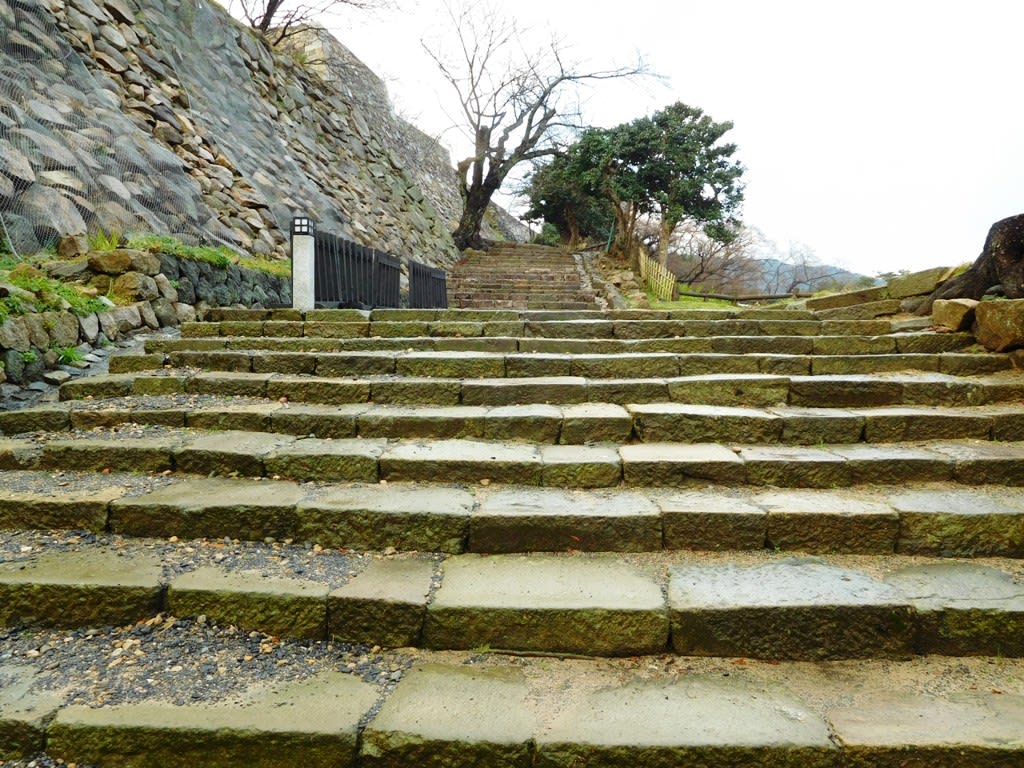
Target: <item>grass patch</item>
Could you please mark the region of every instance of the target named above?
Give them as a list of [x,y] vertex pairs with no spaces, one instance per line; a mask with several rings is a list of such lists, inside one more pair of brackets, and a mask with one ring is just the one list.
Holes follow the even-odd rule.
[[157,254],[162,253],[184,259],[206,262],[222,268],[229,266],[238,260],[237,254],[229,248],[222,246],[189,246],[170,236],[149,234],[133,236],[128,241],[128,247]]
[[70,364],[84,361],[84,355],[77,347],[73,346],[54,348],[58,355],[59,361],[62,364]]
[[30,312],[63,311],[66,307],[81,317],[106,309],[106,305],[94,297],[83,295],[74,286],[49,278],[30,267],[21,267],[12,270],[2,277],[8,283],[33,294],[33,299],[14,295],[0,299],[0,323],[12,315],[19,315]]
[[651,309],[663,310],[684,309],[704,309],[735,308],[736,305],[729,301],[718,299],[690,297],[683,296],[674,301],[668,300],[661,300],[649,294],[648,301]]
[[113,251],[120,247],[122,240],[122,234],[116,231],[106,232],[101,230],[88,236],[88,242],[90,251]]
[[128,239],[128,247],[157,254],[161,253],[188,260],[206,262],[221,269],[233,264],[243,268],[262,271],[280,277],[288,277],[291,273],[290,262],[285,260],[270,260],[254,257],[241,257],[227,246],[193,246],[187,245],[172,237],[163,235],[137,235]]

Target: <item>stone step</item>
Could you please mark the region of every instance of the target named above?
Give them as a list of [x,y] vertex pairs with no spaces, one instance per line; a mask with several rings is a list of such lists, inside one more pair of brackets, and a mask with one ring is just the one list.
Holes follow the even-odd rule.
[[[375,402],[344,404],[296,405],[300,400],[283,394],[274,399],[240,401],[233,396],[209,396],[203,401],[178,402],[174,397],[151,395],[143,403],[127,398],[106,399],[101,409],[92,401],[65,401],[66,407],[51,406],[0,413],[0,435],[49,430],[109,428],[130,423],[221,430],[247,430],[326,438],[453,438],[528,441],[532,443],[574,445],[609,442],[742,443],[804,445],[859,443],[890,443],[919,440],[956,439],[1024,441],[1024,414],[1018,406],[833,408],[743,407],[664,402],[620,405],[604,403],[444,406],[383,404]],[[759,399],[755,382],[750,383],[747,400],[763,399],[767,405],[779,397],[778,383],[766,382]]]
[[636,554],[628,559],[598,554],[452,555],[439,564],[431,557],[409,556],[375,559],[339,586],[307,574],[273,575],[212,563],[165,577],[160,556],[97,543],[69,551],[54,548],[0,563],[0,625],[72,628],[134,624],[161,613],[185,618],[194,617],[279,637],[446,650],[490,649],[515,652],[617,656],[664,654],[811,661],[862,658],[909,658],[916,654],[1024,657],[1024,585],[1014,580],[1014,563],[992,560],[964,562],[829,556],[805,557],[734,553],[709,559],[697,553]]
[[[926,658],[907,661],[868,660],[807,663],[729,659],[693,659],[683,666],[673,657],[653,657],[641,668],[632,660],[605,659],[511,658],[488,653],[420,653],[401,661],[400,681],[386,685],[334,670],[319,670],[302,680],[278,671],[230,696],[175,703],[151,694],[133,702],[111,691],[112,706],[67,705],[41,686],[45,674],[28,665],[10,672],[16,683],[0,695],[0,731],[20,735],[0,757],[28,759],[36,750],[67,763],[189,765],[221,768],[302,765],[312,768],[443,768],[455,765],[526,767],[708,765],[834,768],[907,765],[919,755],[928,766],[1011,766],[1024,761],[1024,667],[1019,660]],[[302,647],[289,652],[301,663]]]
[[457,288],[477,287],[495,290],[514,290],[521,287],[542,287],[561,284],[580,285],[580,275],[571,269],[556,271],[547,270],[541,271],[525,268],[519,272],[508,272],[501,274],[496,274],[482,270],[472,271],[462,271],[449,277],[447,283],[448,289]]
[[[531,376],[524,369],[518,377],[450,378],[446,377],[377,375],[314,376],[298,368],[296,373],[247,372],[247,365],[268,366],[283,358],[268,354],[250,357],[242,352],[235,357],[239,370],[204,372],[165,370],[149,373],[95,375],[65,383],[59,391],[63,401],[180,394],[282,399],[292,403],[429,405],[444,406],[567,405],[589,403],[619,404],[677,404],[828,409],[817,414],[822,417],[849,418],[844,409],[891,407],[963,407],[1019,403],[1024,397],[1024,379],[1014,374],[971,377],[914,372],[873,376],[777,376],[762,374],[714,374],[660,378],[590,378],[583,376]],[[33,410],[0,412],[0,431],[9,433],[47,429],[47,423],[66,425],[65,406],[53,404]]]
[[[380,351],[439,351],[452,352],[471,351],[497,353],[539,353],[549,355],[573,354],[592,355],[596,354],[667,353],[709,355],[702,362],[720,361],[726,367],[753,367],[724,357],[727,353],[713,352],[714,339],[710,337],[620,338],[575,339],[522,337],[479,334],[477,324],[458,324],[432,329],[430,336],[343,336],[349,329],[323,329],[320,336],[293,337],[285,336],[209,336],[189,338],[167,338],[149,339],[144,342],[144,354],[118,355],[111,358],[116,372],[139,370],[168,363],[167,359],[146,356],[176,352],[191,352],[220,350],[296,352]],[[771,355],[772,366],[794,368],[804,362],[809,373],[810,361],[807,355]],[[987,363],[991,366],[1005,365],[1003,361]]]
[[524,307],[534,310],[581,310],[595,305],[594,301],[556,300],[533,300],[511,301],[496,299],[475,300],[469,299],[465,300],[455,300],[451,303],[456,306],[464,307],[487,308]]
[[[701,320],[710,321],[735,319],[758,320],[803,321],[820,319],[815,313],[803,310],[759,308],[654,310],[644,309],[594,309],[566,312],[538,312],[527,310],[428,309],[379,308],[371,310],[343,309],[316,309],[303,312],[292,309],[250,309],[230,307],[213,307],[206,310],[205,319],[215,322],[223,320],[241,321],[300,322],[418,321],[555,320]],[[828,320],[829,323],[852,323],[864,329],[884,327],[882,331],[862,330],[866,334],[887,332],[896,324],[888,320],[866,320],[840,321]]]
[[888,322],[862,321],[767,320],[626,319],[607,321],[586,319],[568,320],[500,319],[478,319],[455,320],[408,319],[402,320],[291,321],[229,320],[184,323],[180,330],[184,338],[234,337],[341,338],[467,336],[564,339],[569,340],[613,339],[624,340],[655,339],[769,337],[777,346],[770,351],[785,352],[789,345],[800,344],[797,353],[809,354],[817,347],[819,354],[851,354],[856,352],[882,354],[948,351],[967,347],[974,342],[971,334],[938,334],[930,332],[912,332],[892,334]]
[[311,485],[282,480],[232,479],[163,475],[158,480],[116,470],[94,477],[68,468],[60,470],[66,486],[55,489],[51,471],[3,470],[0,474],[0,529],[82,530],[128,536],[290,540],[355,551],[387,550],[483,554],[529,552],[656,552],[678,550],[825,553],[958,557],[1024,557],[1024,490],[1017,488],[966,487],[947,484],[862,485],[850,490],[749,488],[706,484],[690,489],[650,488],[569,489],[508,484],[430,485],[414,483]]
[[714,374],[768,374],[786,376],[836,376],[917,371],[966,376],[1012,371],[1013,359],[1007,354],[982,355],[955,353],[880,355],[778,354],[767,351],[773,345],[756,343],[758,338],[743,338],[741,345],[725,345],[726,337],[712,340],[716,352],[635,352],[611,353],[503,352],[456,350],[361,349],[336,352],[269,352],[262,350],[175,351],[168,354],[167,359],[155,356],[134,360],[127,356],[114,364],[116,370],[157,368],[165,364],[178,368],[203,368],[210,371],[301,374],[329,377],[388,375],[446,378],[505,378],[575,376],[597,379],[624,378],[666,378]]
[[432,482],[439,478],[458,483],[500,482],[553,487],[692,486],[707,482],[788,487],[843,487],[868,483],[953,482],[968,485],[1019,485],[1024,483],[1024,443],[965,440],[937,440],[912,443],[791,446],[784,445],[654,442],[631,444],[558,445],[467,439],[363,439],[297,438],[290,435],[248,431],[199,431],[169,427],[144,430],[112,430],[99,433],[52,433],[21,438],[0,438],[0,469],[62,469],[92,471],[116,470],[295,478],[311,481]]

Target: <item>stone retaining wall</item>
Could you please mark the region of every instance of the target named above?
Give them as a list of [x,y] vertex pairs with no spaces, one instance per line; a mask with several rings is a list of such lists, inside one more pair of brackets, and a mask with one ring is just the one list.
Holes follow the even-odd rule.
[[461,205],[448,152],[393,113],[380,80],[334,39],[320,48],[332,65],[318,72],[271,48],[215,4],[194,0],[43,0],[30,4],[0,0],[0,207],[0,217],[17,252],[29,254],[64,235],[103,231],[168,233],[188,242],[219,242],[246,253],[286,259],[288,225],[293,215],[311,215],[325,230],[377,249],[443,267],[458,259],[450,234]]
[[46,263],[40,268],[52,277],[84,284],[101,296],[114,296],[128,303],[110,306],[107,310],[80,317],[72,311],[31,312],[10,317],[0,325],[0,382],[24,385],[47,377],[57,384],[67,376],[49,374],[60,365],[61,352],[75,347],[81,355],[138,330],[176,327],[180,322],[194,320],[207,307],[242,305],[249,307],[291,305],[291,280],[234,265],[221,268],[204,262],[126,249],[92,253],[86,261]]

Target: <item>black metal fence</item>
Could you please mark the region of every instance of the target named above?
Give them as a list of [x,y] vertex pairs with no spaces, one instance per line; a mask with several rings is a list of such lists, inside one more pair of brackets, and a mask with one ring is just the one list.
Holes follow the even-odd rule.
[[442,270],[409,260],[409,308],[447,308],[446,273]]
[[[317,307],[371,309],[379,307],[402,307],[401,284],[401,258],[352,242],[331,233],[317,231],[311,226],[305,231],[314,230],[315,245],[314,266],[314,302]],[[447,308],[446,275],[444,271],[409,260],[409,289],[408,306],[419,308]]]

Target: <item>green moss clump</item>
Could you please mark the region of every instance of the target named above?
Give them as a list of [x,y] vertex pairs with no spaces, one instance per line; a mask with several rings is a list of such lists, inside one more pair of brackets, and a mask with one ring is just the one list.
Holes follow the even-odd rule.
[[29,312],[63,311],[67,307],[80,316],[86,316],[95,312],[102,311],[107,307],[100,300],[80,293],[74,286],[47,277],[38,270],[26,264],[20,264],[2,276],[3,280],[34,295],[31,300],[16,296],[10,296],[0,299],[0,323],[12,315],[20,315]]
[[240,257],[227,246],[193,246],[187,245],[168,235],[134,235],[128,241],[128,247],[153,253],[161,253],[189,260],[206,262],[221,268],[236,264],[240,267],[262,271],[280,277],[288,277],[291,273],[290,263],[282,260],[272,260],[250,257]]

